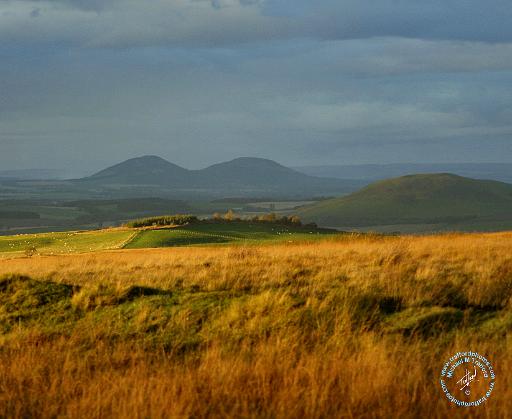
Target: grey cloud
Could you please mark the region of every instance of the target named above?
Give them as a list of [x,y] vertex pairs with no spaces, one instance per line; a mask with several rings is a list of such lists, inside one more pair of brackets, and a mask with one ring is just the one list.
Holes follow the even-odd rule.
[[475,1],[360,0],[293,0],[180,0],[42,1],[0,1],[0,163],[6,167],[67,164],[81,168],[93,161],[97,168],[139,154],[159,154],[187,167],[198,167],[244,154],[273,158],[289,164],[414,161],[512,161],[512,90],[512,41],[509,10],[503,1],[490,1],[483,7]]
[[[4,40],[27,42],[31,40],[72,43],[91,46],[189,45],[214,46],[283,39],[365,39],[375,37],[395,37],[493,42],[512,42],[512,8],[507,0],[488,0],[483,7],[481,0],[433,0],[428,2],[416,0],[381,0],[377,2],[369,0],[238,0],[154,0],[150,3],[133,0],[84,1],[76,0],[21,0],[0,3],[0,35]],[[35,3],[40,13],[37,25],[28,21]]]
[[[113,1],[106,4],[95,3],[84,7],[82,2],[40,1],[18,0],[20,1],[0,3],[0,46],[12,43],[22,44],[45,43],[92,47],[131,47],[156,45],[193,46],[216,46],[240,43],[262,39],[281,38],[294,22],[278,22],[275,18],[264,16],[260,13],[257,3],[234,0],[172,0],[152,0],[150,4],[136,0]],[[40,15],[38,20],[29,18],[35,3],[40,10]]]
[[87,11],[92,11],[99,12],[108,8],[114,4],[119,0],[22,0],[29,2],[37,4],[55,5],[64,6],[71,8]]
[[[456,67],[464,71],[464,65],[451,64],[436,71],[421,71],[421,64],[415,64],[413,73],[389,71],[387,66],[377,71],[368,69],[365,77],[353,76],[355,70],[350,64],[359,49],[382,51],[379,60],[399,60],[399,51],[407,48],[399,42],[394,48],[392,41],[373,40],[377,46],[356,44],[348,48],[345,41],[323,48],[318,44],[306,44],[292,48],[281,45],[250,53],[246,50],[194,50],[188,51],[157,49],[127,51],[89,50],[63,54],[38,62],[40,77],[30,72],[6,72],[0,69],[0,90],[6,94],[0,102],[0,143],[16,137],[17,149],[26,154],[38,149],[41,155],[49,156],[44,150],[66,144],[63,149],[77,165],[81,164],[80,157],[94,154],[94,150],[101,149],[105,163],[143,153],[147,149],[189,167],[196,167],[238,155],[257,155],[274,158],[290,164],[350,162],[353,155],[360,161],[375,157],[378,149],[388,161],[394,149],[394,161],[412,158],[401,149],[416,150],[416,159],[435,159],[434,151],[444,147],[444,159],[456,159],[460,154],[460,147],[482,145],[472,159],[512,159],[512,154],[503,149],[506,139],[512,139],[511,114],[512,93],[503,87],[512,83],[512,72],[492,73],[474,63],[472,72],[448,73],[440,71]],[[474,44],[459,45],[449,43],[438,47],[439,57],[430,57],[428,61],[443,61],[461,47],[463,57],[473,49],[487,56],[499,55],[498,45]],[[410,45],[411,51],[418,49],[418,56],[424,54],[418,43]],[[374,64],[359,62],[359,71]],[[343,58],[343,52],[351,47],[354,51]],[[428,42],[423,48],[435,50]]]
[[429,1],[417,0],[382,0],[378,1],[364,0],[324,0],[320,1],[298,0],[268,0],[264,5],[265,14],[292,18],[303,22],[303,29],[311,36],[333,39],[351,39],[388,36],[437,39],[479,40],[493,42],[512,40],[512,28],[509,23],[512,17],[512,9],[508,0],[493,0],[483,3],[479,0],[433,0]]

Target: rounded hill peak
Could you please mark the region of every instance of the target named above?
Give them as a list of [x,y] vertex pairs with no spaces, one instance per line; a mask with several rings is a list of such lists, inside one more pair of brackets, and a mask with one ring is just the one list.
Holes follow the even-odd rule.
[[128,161],[132,160],[133,161],[160,161],[169,163],[168,161],[156,155],[142,155],[144,156],[137,157],[127,160]]
[[227,176],[234,180],[241,179],[251,180],[290,175],[302,175],[294,170],[286,167],[272,160],[268,159],[253,157],[240,157],[229,161],[212,165],[204,169],[203,172],[209,175],[221,176]]
[[107,168],[89,177],[89,179],[106,179],[115,184],[154,184],[167,183],[171,181],[177,182],[189,172],[187,170],[160,157],[153,155],[145,155],[147,156],[136,157]]
[[237,165],[258,166],[264,166],[285,167],[280,164],[270,159],[254,157],[239,157],[224,163],[219,163],[226,165]]
[[486,220],[498,217],[506,217],[512,210],[512,185],[495,181],[471,179],[447,173],[427,174],[409,175],[377,182],[347,196],[323,201],[303,209],[299,213],[304,219],[317,221],[324,225],[337,226],[361,226],[407,224],[424,224],[464,222],[471,220]]

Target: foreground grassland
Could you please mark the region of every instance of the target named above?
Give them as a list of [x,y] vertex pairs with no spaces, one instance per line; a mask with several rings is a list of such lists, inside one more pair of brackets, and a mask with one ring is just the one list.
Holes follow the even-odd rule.
[[[0,260],[0,415],[8,417],[207,417],[467,417],[504,418],[511,416],[512,356],[509,347],[512,330],[512,233],[412,237],[334,236],[311,243],[281,243],[247,246],[187,247],[122,250],[66,255],[20,257]],[[438,382],[443,363],[455,352],[465,350],[477,351],[493,362],[497,383],[490,400],[476,409],[458,408],[446,401]]]

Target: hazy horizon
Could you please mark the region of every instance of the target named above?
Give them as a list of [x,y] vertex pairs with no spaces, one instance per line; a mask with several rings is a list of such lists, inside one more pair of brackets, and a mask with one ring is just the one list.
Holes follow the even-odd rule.
[[[512,168],[512,163],[504,162],[457,162],[449,163],[439,162],[411,163],[407,162],[377,163],[318,165],[286,165],[281,162],[271,159],[248,156],[239,156],[234,159],[218,161],[201,167],[195,167],[177,166],[190,171],[201,171],[213,166],[244,158],[270,160],[286,167],[311,176],[344,179],[375,180],[403,176],[409,174],[436,173],[450,173],[469,178],[495,180],[512,183],[512,175],[508,169]],[[25,179],[43,179],[66,180],[84,178],[131,160],[147,157],[155,157],[155,155],[146,155],[144,156],[137,156],[120,162],[116,161],[106,166],[84,170],[69,168],[45,168],[37,167],[26,169],[10,169],[0,168],[0,178]],[[174,162],[164,159],[174,164]]]
[[379,166],[385,167],[388,166],[406,166],[408,165],[421,167],[428,166],[448,166],[453,165],[454,167],[468,165],[482,166],[489,165],[512,165],[512,162],[486,161],[477,161],[431,162],[388,162],[384,163],[380,162],[356,163],[320,164],[304,164],[300,165],[294,164],[287,164],[269,157],[245,156],[239,156],[225,160],[215,161],[202,166],[190,167],[178,164],[174,161],[170,160],[158,155],[142,155],[140,156],[134,156],[122,161],[114,161],[103,166],[96,167],[98,164],[93,164],[89,169],[83,168],[50,167],[44,167],[10,168],[2,166],[0,169],[0,177],[3,173],[10,172],[52,172],[69,178],[76,177],[85,177],[96,173],[109,167],[114,166],[127,160],[151,156],[156,156],[162,158],[187,170],[201,170],[216,164],[228,162],[235,159],[242,158],[258,158],[271,160],[286,167],[298,170],[309,168],[352,167]]
[[0,166],[1,170],[43,168],[93,172],[133,157],[154,154],[183,167],[197,169],[241,156],[269,158],[287,166],[346,164],[512,162],[512,90],[512,10],[504,0],[489,1],[483,9],[479,1],[431,2],[358,1],[252,0],[156,0],[148,7],[139,1],[23,0],[0,3]]

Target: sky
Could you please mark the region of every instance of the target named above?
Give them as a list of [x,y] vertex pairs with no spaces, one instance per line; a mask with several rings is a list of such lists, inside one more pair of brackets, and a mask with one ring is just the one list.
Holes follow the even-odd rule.
[[0,169],[53,168],[90,172],[139,155],[157,155],[188,168],[196,168],[242,156],[268,157],[290,166],[337,164],[420,162],[512,162],[512,8],[507,0],[234,0],[0,0]]

